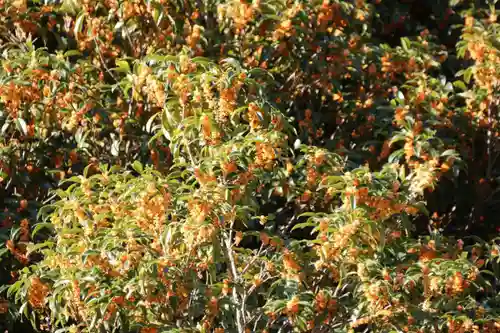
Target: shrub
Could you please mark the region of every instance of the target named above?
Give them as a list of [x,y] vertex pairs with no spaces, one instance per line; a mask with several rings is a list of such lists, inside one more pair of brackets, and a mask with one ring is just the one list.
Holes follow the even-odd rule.
[[499,54],[495,4],[454,1],[273,1],[108,1],[54,2],[7,1],[1,5],[2,36],[0,172],[4,202],[0,256],[6,277],[2,279],[0,312],[9,313],[9,322],[29,318],[36,329],[58,332],[249,332],[313,331],[318,332],[496,332],[499,328],[499,247],[495,214],[498,144]]

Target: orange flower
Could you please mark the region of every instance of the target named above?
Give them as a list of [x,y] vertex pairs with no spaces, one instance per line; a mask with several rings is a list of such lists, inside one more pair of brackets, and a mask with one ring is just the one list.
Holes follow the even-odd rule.
[[8,312],[9,306],[9,305],[8,301],[4,299],[0,299],[0,314],[4,314]]
[[235,245],[238,246],[243,238],[243,233],[241,231],[237,231],[235,237]]
[[401,124],[404,120],[406,115],[407,115],[408,111],[405,108],[399,107],[395,109],[395,120],[397,124]]
[[202,117],[201,123],[202,121],[202,132],[204,136],[205,139],[207,139],[211,138],[212,131],[212,127],[210,119],[207,114]]
[[222,294],[226,296],[230,294],[232,290],[232,288],[230,286],[230,281],[228,279],[224,279],[223,282]]
[[157,328],[142,328],[140,331],[140,333],[156,333],[158,332]]
[[311,197],[311,191],[309,190],[307,190],[301,195],[300,200],[300,201],[305,203],[309,201]]
[[260,239],[263,244],[264,245],[268,245],[270,242],[270,238],[268,234],[264,232],[260,232]]
[[315,297],[315,307],[318,312],[322,311],[327,308],[327,303],[328,299],[327,298],[324,294],[323,292],[319,292]]
[[407,161],[408,160],[415,154],[413,145],[413,141],[409,140],[407,140],[404,146],[405,157]]
[[253,285],[256,287],[260,286],[262,284],[262,280],[259,275],[255,275],[253,278]]
[[209,302],[207,306],[208,308],[208,310],[211,315],[215,315],[217,314],[219,310],[218,305],[218,300],[216,297],[212,297]]
[[299,298],[296,296],[291,299],[291,300],[287,302],[286,309],[286,313],[290,315],[293,315],[298,313],[299,311]]
[[29,231],[30,231],[29,227],[29,223],[28,219],[22,219],[21,222],[20,241],[23,242],[29,241]]
[[44,307],[45,303],[45,299],[49,292],[49,287],[41,281],[39,277],[35,277],[31,279],[31,283],[29,288],[28,295],[29,303],[35,308],[40,308]]
[[238,169],[238,168],[235,162],[229,161],[231,162],[227,162],[223,163],[221,167],[224,175],[227,176],[227,175],[237,171]]
[[27,209],[28,205],[28,201],[24,199],[20,201],[20,210],[24,210]]
[[447,172],[450,168],[450,166],[445,162],[443,163],[442,163],[440,168],[442,172]]
[[474,17],[470,16],[467,16],[465,19],[465,27],[469,28],[473,26],[475,19],[474,21]]
[[420,261],[424,262],[437,258],[437,254],[436,251],[432,250],[422,249],[420,253],[419,260]]
[[298,271],[302,268],[297,263],[293,257],[293,254],[291,253],[287,250],[285,250],[285,252],[283,256],[283,263],[286,270],[289,270]]

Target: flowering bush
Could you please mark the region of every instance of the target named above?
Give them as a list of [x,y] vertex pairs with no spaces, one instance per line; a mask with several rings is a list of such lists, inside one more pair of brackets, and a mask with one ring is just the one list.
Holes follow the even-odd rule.
[[460,1],[340,1],[222,0],[218,1],[128,0],[44,1],[0,0],[2,67],[0,71],[0,193],[4,199],[0,232],[1,244],[0,316],[9,330],[28,318],[36,330],[59,332],[473,332],[500,331],[500,253],[496,212],[499,144],[498,119],[500,65],[495,3],[476,4]]

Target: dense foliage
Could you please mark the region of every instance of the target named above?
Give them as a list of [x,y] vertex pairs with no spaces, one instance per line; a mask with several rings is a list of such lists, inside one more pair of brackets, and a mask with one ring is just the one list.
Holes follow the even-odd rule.
[[495,1],[425,0],[44,0],[0,0],[0,198],[0,330],[26,332],[28,321],[36,331],[63,332],[426,332],[500,332],[500,225],[498,221],[500,169],[500,32]]

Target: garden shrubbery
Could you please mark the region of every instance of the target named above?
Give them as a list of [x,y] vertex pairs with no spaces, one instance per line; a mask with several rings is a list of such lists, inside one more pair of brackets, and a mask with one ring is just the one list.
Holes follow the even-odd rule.
[[54,1],[0,0],[0,197],[0,329],[26,333],[28,321],[35,331],[152,333],[171,332],[500,332],[500,251],[498,214],[500,171],[500,51],[496,1],[310,0],[75,0]]

